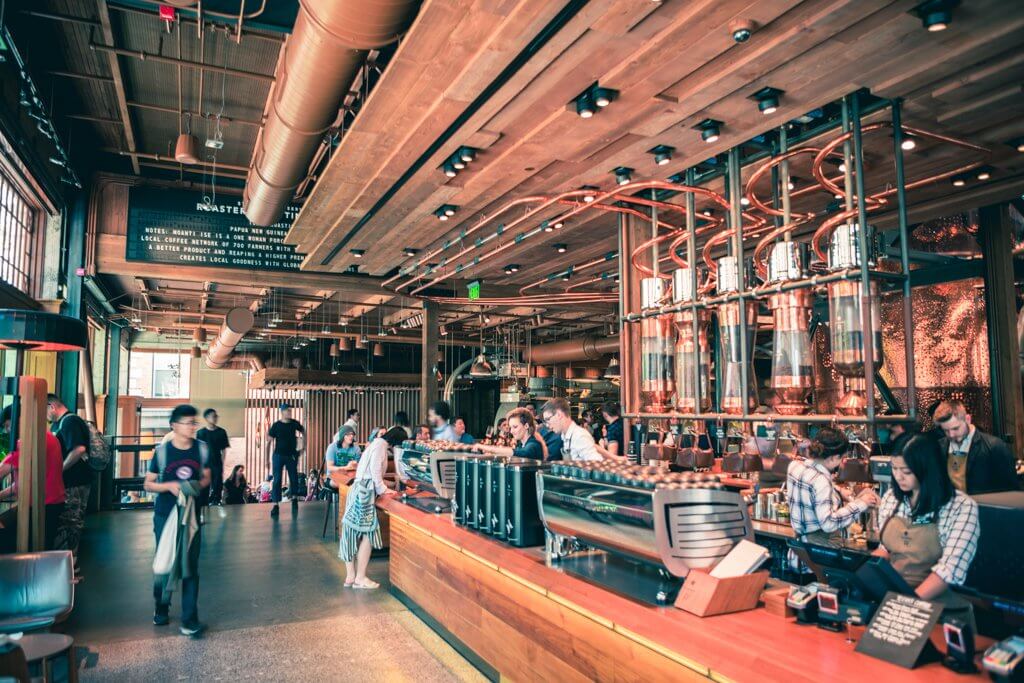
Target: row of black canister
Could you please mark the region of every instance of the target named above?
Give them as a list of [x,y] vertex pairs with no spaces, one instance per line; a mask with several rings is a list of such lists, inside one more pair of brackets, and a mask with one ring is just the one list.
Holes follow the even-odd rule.
[[453,505],[453,518],[456,523],[519,547],[544,545],[544,528],[539,515],[537,489],[540,473],[548,466],[531,459],[461,455],[456,458],[456,481]]

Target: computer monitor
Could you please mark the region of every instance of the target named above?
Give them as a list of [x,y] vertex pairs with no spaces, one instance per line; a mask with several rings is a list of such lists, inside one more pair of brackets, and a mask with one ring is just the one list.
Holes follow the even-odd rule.
[[1024,623],[1024,538],[1024,491],[1008,491],[973,496],[979,506],[979,523],[980,533],[976,552],[963,587],[957,587],[958,591],[979,599],[983,604],[1013,617],[1014,623]]
[[846,549],[820,545],[794,540],[788,542],[799,558],[814,571],[819,581],[838,589],[845,596],[877,603],[882,601],[888,592],[911,595],[915,592],[885,559]]

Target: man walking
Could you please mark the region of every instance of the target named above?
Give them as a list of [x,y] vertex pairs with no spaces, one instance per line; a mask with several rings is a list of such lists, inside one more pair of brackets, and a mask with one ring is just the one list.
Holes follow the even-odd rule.
[[218,415],[215,409],[209,408],[203,412],[203,417],[206,422],[205,426],[199,429],[196,434],[196,439],[207,444],[210,456],[210,469],[212,479],[209,500],[209,505],[220,505],[224,476],[224,464],[226,453],[230,446],[228,434],[224,429],[218,426]]
[[272,449],[271,468],[273,479],[271,517],[276,518],[279,514],[279,505],[282,495],[282,475],[284,468],[288,471],[293,515],[298,511],[298,478],[297,465],[299,455],[303,449],[304,429],[300,423],[291,418],[291,406],[282,403],[279,407],[279,418],[270,428],[268,435],[273,442]]
[[[144,480],[144,490],[158,494],[154,507],[154,531],[158,548],[166,522],[181,524],[177,532],[187,537],[178,540],[177,547],[183,554],[175,563],[175,567],[185,567],[180,571],[181,585],[182,621],[180,633],[197,638],[207,627],[198,620],[198,563],[201,546],[201,527],[198,522],[198,511],[195,500],[210,484],[209,450],[205,443],[195,440],[196,432],[199,425],[198,412],[192,405],[178,405],[171,413],[170,424],[173,435],[169,441],[158,446]],[[161,574],[154,577],[153,593],[155,602],[154,625],[162,626],[169,624],[170,586],[180,572],[174,571],[169,575]],[[179,494],[184,494],[185,503],[181,512],[187,519],[178,518]]]
[[60,442],[63,459],[63,479],[65,487],[65,505],[54,544],[56,548],[73,551],[76,574],[81,578],[78,565],[79,547],[93,477],[91,469],[86,461],[90,436],[87,424],[78,415],[71,413],[59,397],[52,393],[47,395],[47,417],[52,424],[52,430]]

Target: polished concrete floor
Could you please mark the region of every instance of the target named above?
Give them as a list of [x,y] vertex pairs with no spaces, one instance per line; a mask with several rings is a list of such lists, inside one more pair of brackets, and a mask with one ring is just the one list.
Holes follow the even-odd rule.
[[151,624],[153,606],[151,593],[153,545],[152,510],[102,513],[88,517],[81,558],[84,579],[77,587],[75,608],[63,630],[77,639],[80,677],[85,681],[232,680],[243,678],[260,680],[399,681],[483,681],[479,672],[387,592],[387,557],[372,559],[369,575],[383,586],[375,592],[343,589],[344,572],[330,528],[327,540],[320,541],[325,503],[303,503],[296,518],[286,503],[277,521],[269,519],[269,505],[226,506],[224,519],[213,511],[204,530],[199,601],[200,618],[210,626],[206,637],[195,641],[178,634],[180,606],[176,595],[170,628]]

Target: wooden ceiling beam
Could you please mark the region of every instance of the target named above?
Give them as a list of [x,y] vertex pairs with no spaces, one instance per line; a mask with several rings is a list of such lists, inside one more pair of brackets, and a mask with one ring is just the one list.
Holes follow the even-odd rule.
[[[117,101],[117,105],[123,125],[125,143],[129,152],[137,152],[136,140],[127,103],[128,99],[125,89],[124,81],[117,55],[113,53],[107,53],[108,64],[110,68]],[[104,0],[96,0],[102,39],[107,46],[116,44],[111,24],[108,3]],[[131,164],[135,176],[140,174],[139,158],[131,157]]]

